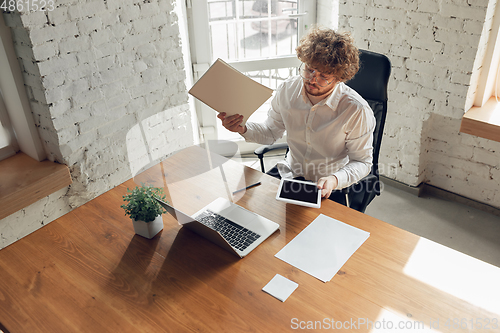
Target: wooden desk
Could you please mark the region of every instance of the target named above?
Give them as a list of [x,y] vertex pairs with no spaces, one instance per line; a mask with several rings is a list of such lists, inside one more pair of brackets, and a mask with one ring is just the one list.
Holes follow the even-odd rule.
[[[332,326],[343,327],[346,332],[370,332],[372,328],[393,328],[394,332],[409,331],[432,327],[438,332],[458,332],[463,331],[498,332],[500,324],[499,293],[500,269],[426,240],[378,220],[327,200],[323,202],[321,210],[277,202],[274,197],[279,182],[269,176],[218,156],[209,156],[201,148],[191,147],[174,155],[152,168],[0,251],[0,322],[11,332],[271,332],[331,330]],[[157,186],[165,186],[168,198],[174,205],[191,214],[227,191],[222,180],[222,170],[225,174],[230,192],[260,180],[262,185],[237,194],[234,200],[240,205],[279,223],[280,229],[250,254],[241,260],[188,230],[181,229],[169,215],[164,215],[164,230],[151,241],[134,234],[131,222],[120,207],[125,190],[146,181]],[[324,283],[273,256],[321,213],[372,233],[369,238],[330,282]],[[260,290],[277,272],[300,285],[284,304]]]

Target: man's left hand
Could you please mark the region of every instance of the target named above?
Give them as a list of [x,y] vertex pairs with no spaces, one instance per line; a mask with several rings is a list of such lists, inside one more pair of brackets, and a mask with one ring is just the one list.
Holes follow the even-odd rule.
[[323,177],[319,179],[317,185],[318,189],[321,189],[321,196],[325,198],[329,198],[329,195],[330,197],[332,191],[337,187],[338,183],[338,179],[334,176],[330,176],[326,177]]

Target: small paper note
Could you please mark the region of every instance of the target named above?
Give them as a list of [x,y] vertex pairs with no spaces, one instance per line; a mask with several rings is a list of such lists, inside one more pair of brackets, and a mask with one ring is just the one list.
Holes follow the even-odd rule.
[[276,274],[270,282],[264,286],[262,290],[283,302],[289,297],[298,286],[298,284],[278,274]]

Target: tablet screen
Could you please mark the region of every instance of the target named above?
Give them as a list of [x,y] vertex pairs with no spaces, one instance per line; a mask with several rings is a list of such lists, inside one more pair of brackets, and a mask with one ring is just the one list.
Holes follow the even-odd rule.
[[279,190],[277,194],[277,199],[292,203],[313,207],[319,207],[319,205],[321,198],[319,191],[315,183],[301,181],[289,179],[282,179]]

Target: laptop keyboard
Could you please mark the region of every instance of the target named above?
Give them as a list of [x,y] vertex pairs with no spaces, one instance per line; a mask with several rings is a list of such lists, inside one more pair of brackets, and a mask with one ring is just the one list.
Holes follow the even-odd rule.
[[218,231],[230,245],[239,250],[243,251],[256,240],[260,237],[260,235],[235,223],[220,215],[209,210],[208,209],[195,218],[200,222],[212,229]]

